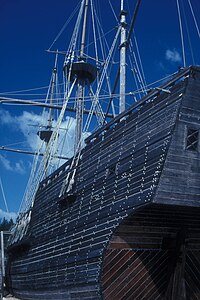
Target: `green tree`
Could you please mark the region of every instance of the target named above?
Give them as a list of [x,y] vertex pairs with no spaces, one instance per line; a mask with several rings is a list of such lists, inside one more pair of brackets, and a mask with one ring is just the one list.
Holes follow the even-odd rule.
[[0,226],[0,231],[9,231],[14,224],[13,220],[11,218],[9,221],[6,219],[4,217],[2,221],[1,219]]

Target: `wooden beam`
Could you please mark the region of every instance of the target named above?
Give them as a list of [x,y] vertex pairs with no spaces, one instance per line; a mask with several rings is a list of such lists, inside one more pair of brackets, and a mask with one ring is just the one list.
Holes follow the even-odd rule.
[[[30,151],[21,150],[17,149],[9,148],[2,146],[1,145],[0,150],[4,150],[5,151],[18,153],[23,154],[36,155],[40,156],[44,156],[44,154],[43,153],[39,153]],[[69,158],[70,157],[58,156],[54,156],[54,158],[63,159],[68,160]]]
[[[38,102],[29,100],[17,99],[14,98],[0,97],[0,104],[7,103],[11,104],[14,103],[20,104],[29,105],[40,107],[55,109],[60,110],[62,109],[62,105],[58,105],[43,103]],[[76,109],[72,107],[66,107],[66,111],[75,112],[76,112]],[[104,114],[109,118],[113,118],[114,117],[113,114],[108,113]],[[84,114],[88,114],[91,112],[88,110],[84,109]],[[93,115],[95,115],[95,112],[93,112]]]

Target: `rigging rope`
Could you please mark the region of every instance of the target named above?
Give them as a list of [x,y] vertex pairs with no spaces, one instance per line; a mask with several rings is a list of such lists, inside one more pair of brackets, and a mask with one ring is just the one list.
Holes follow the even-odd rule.
[[0,95],[14,93],[26,92],[31,91],[43,89],[47,89],[49,86],[50,85],[41,87],[37,88],[34,88],[22,90],[14,91],[5,92],[1,92]]
[[[139,87],[137,77],[137,69],[136,71],[133,65],[133,62],[132,62],[129,54],[129,59],[131,68],[132,74],[134,78],[136,86],[136,87],[139,91]],[[134,98],[135,102],[137,102],[137,99],[135,95]],[[140,93],[139,94],[140,96]],[[141,96],[140,97],[141,99]]]
[[18,145],[22,145],[22,144],[26,145],[26,141],[21,141],[23,142],[18,142],[4,145],[4,147],[7,147],[5,148],[12,146]]
[[109,0],[109,4],[111,8],[113,14],[117,22],[118,24],[119,22],[119,21],[113,7],[110,1],[111,0]]
[[[103,59],[104,62],[105,60],[105,49],[106,47],[109,52],[109,46],[107,41],[105,37],[107,36],[105,35],[107,35],[115,29],[113,28],[106,33],[105,34],[101,25],[101,23],[98,17],[98,15],[95,9],[95,8],[94,6],[94,11],[97,24],[97,29],[99,38],[97,39],[100,41],[100,45]],[[104,42],[104,44],[102,43],[102,39]],[[103,39],[101,38],[105,38]]]
[[[69,131],[71,124],[69,123],[73,122],[74,119],[71,117],[70,116],[67,120],[66,129],[65,127],[64,135],[60,144],[58,147],[58,149],[60,149],[60,145],[61,145],[61,149],[60,154],[62,154],[64,149],[64,147],[66,143],[67,141],[68,143],[67,136],[68,134],[69,136]],[[70,155],[71,148],[70,150],[70,146],[72,146],[68,144],[67,147],[69,149],[68,152],[65,152],[65,155],[70,157],[71,156],[74,154]],[[57,165],[57,169],[60,165],[61,161],[61,159],[59,159]]]
[[68,64],[70,62],[72,63],[74,61],[75,57],[76,47],[78,38],[79,30],[83,13],[84,7],[84,0],[82,0],[81,6],[76,23],[74,29],[71,40],[69,44],[69,45],[66,56],[65,57],[66,64]]
[[136,78],[138,78],[138,82],[142,91],[142,92],[145,96],[146,92],[146,87],[145,89],[146,83],[144,82],[144,78],[142,77],[142,73],[140,71],[140,67],[139,67],[135,52],[133,48],[132,40],[130,38],[130,48],[133,49],[129,52],[129,56],[131,54],[133,56],[133,60],[135,63],[135,68],[131,68],[136,71]]
[[56,37],[50,46],[48,50],[49,52],[55,43],[59,38],[63,32],[66,28],[67,26],[70,22],[78,10],[79,6],[81,1],[79,1],[78,5],[77,5],[71,15],[65,23],[58,34],[57,35]]
[[43,179],[44,175],[44,167],[45,167],[50,164],[50,161],[53,155],[53,151],[55,151],[54,147],[53,146],[59,135],[58,131],[61,125],[64,115],[68,102],[68,101],[73,89],[76,82],[76,78],[69,89],[69,93],[66,96],[65,102],[62,109],[57,122],[56,127],[52,134],[48,144],[45,150],[43,159],[42,159],[40,164],[35,174],[34,178],[31,178],[32,180],[31,184],[28,185],[20,208],[20,212],[26,212],[33,204],[35,196],[36,193],[40,182]]
[[180,11],[179,0],[177,0],[177,6],[179,21],[180,30],[181,38],[182,50],[183,62],[183,66],[186,67],[186,63],[185,50],[184,42],[183,31],[182,22],[181,15]]
[[[96,94],[94,96],[94,100],[92,104],[94,103],[98,103],[95,101],[98,101],[99,95],[106,73],[109,63],[112,57],[113,52],[116,46],[116,43],[120,33],[120,27],[118,27],[118,30],[116,34],[113,42],[108,55],[107,59],[106,59],[104,67],[102,71],[99,83],[97,87]],[[89,114],[87,119],[86,124],[89,122],[90,123],[92,115],[92,114],[94,111],[95,106],[93,107],[92,105],[91,114]],[[84,127],[87,128],[87,126],[87,125]],[[86,130],[83,131],[87,131],[87,129]]]
[[6,209],[7,212],[9,213],[8,207],[5,195],[2,182],[1,177],[0,178],[0,184],[3,198]]
[[144,72],[144,70],[142,62],[140,53],[137,41],[136,36],[134,29],[133,28],[134,39],[136,47],[137,54],[139,59],[140,66],[143,80],[144,90],[145,88],[146,84],[147,86]]
[[199,37],[200,39],[200,32],[196,19],[191,3],[191,1],[189,0],[188,1],[191,11],[194,21],[197,31]]
[[186,27],[187,36],[188,38],[189,46],[191,54],[192,62],[194,66],[195,64],[194,54],[191,41],[189,29],[185,10],[183,3],[182,2],[183,14]]
[[96,63],[99,61],[98,56],[97,46],[96,31],[95,27],[94,14],[93,0],[90,1],[91,5],[92,19],[93,32],[94,36],[95,51],[96,57]]

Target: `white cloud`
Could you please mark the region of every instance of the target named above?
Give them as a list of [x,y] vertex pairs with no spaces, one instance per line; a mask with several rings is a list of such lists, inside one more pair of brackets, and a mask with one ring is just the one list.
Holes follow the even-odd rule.
[[12,171],[11,162],[2,155],[0,153],[0,162],[5,169],[9,171]]
[[166,60],[167,60],[173,63],[177,62],[181,62],[182,60],[180,53],[176,50],[174,48],[173,50],[167,49],[165,55]]
[[[74,118],[70,117],[67,116],[61,125],[61,129],[59,132],[58,151],[58,155],[62,155],[68,157],[72,157],[73,155],[74,147],[75,129],[76,121]],[[54,120],[53,125],[54,128],[56,126],[56,122]]]
[[[8,125],[20,131],[24,136],[28,147],[33,151],[37,150],[41,145],[41,141],[37,134],[38,130],[45,130],[45,122],[48,118],[47,112],[42,115],[38,115],[32,112],[25,111],[19,116],[13,116],[7,111],[3,111],[5,112],[0,112],[0,120],[4,125]],[[77,121],[73,118],[67,116],[61,124],[61,128],[59,132],[59,149],[63,148],[63,153],[67,156],[71,157],[73,155],[74,145],[75,125]],[[54,119],[52,126],[56,128],[56,122]],[[58,151],[58,155],[61,155],[60,151]],[[9,167],[9,162],[7,162],[7,167]],[[64,142],[64,146],[60,144]]]
[[[45,127],[42,125],[45,125],[48,118],[48,113],[46,112],[42,115],[34,114],[36,113],[24,111],[20,116],[13,116],[7,111],[0,111],[0,123],[1,123],[15,130],[21,131],[19,132],[23,134],[26,144],[26,148],[34,152],[40,148],[44,151],[45,147],[44,142],[41,141],[37,134],[38,130],[45,130]],[[74,143],[75,129],[76,119],[67,116],[61,124],[61,128],[59,132],[59,136],[57,144],[57,150],[55,155],[59,156],[72,157],[74,152]],[[14,167],[8,159],[1,155],[0,158],[0,162],[7,170],[11,171],[15,170],[15,172],[22,174],[25,172],[25,168],[21,160],[17,162]],[[52,126],[56,128],[56,122],[54,119]],[[63,163],[64,161],[60,162]]]
[[22,160],[19,160],[19,161],[15,163],[15,166],[14,171],[22,175],[26,173],[26,170],[24,164]]
[[0,219],[3,219],[4,218],[8,220],[13,219],[14,223],[17,217],[17,213],[13,212],[6,212],[1,209],[0,210]]
[[7,171],[11,171],[19,174],[23,174],[22,175],[26,173],[26,170],[24,164],[22,160],[16,161],[18,162],[13,163],[5,157],[4,156],[0,154],[0,163]]
[[[19,130],[23,135],[25,139],[26,145],[26,150],[27,148],[31,151],[36,151],[40,148],[40,152],[44,152],[45,148],[45,144],[40,139],[36,133],[40,130],[45,130],[45,127],[42,125],[46,125],[46,121],[44,121],[48,119],[48,114],[46,111],[43,115],[39,115],[32,112],[23,111],[23,113],[19,116],[13,116],[7,111],[3,112],[5,113],[0,112],[0,122],[7,126],[11,126],[15,130]],[[69,158],[73,156],[74,152],[74,146],[75,130],[76,122],[75,118],[67,116],[62,122],[60,127],[58,140],[55,146],[57,149],[55,152],[55,156],[63,156]],[[17,172],[21,174],[25,174],[25,167],[22,160],[18,161],[14,166],[8,159],[3,156],[0,156],[0,163],[8,170]],[[57,160],[50,161],[53,167],[58,166]],[[55,119],[52,124],[53,128],[57,127]],[[89,134],[91,133],[84,133],[84,140]],[[62,159],[59,164],[59,165],[65,162]]]
[[0,123],[3,124],[10,124],[8,125],[12,124],[13,120],[13,118],[8,111],[2,110],[0,110]]
[[40,140],[38,136],[37,135],[38,128],[44,123],[45,116],[47,120],[47,114],[42,115],[38,115],[31,112],[24,111],[20,116],[12,116],[8,111],[2,110],[4,111],[0,111],[0,122],[1,124],[9,126],[9,128],[16,131],[20,131],[24,136],[27,144],[28,147],[29,145],[29,150],[35,150],[37,145]]
[[17,130],[24,135],[26,143],[29,148],[29,150],[31,150],[35,151],[37,145],[39,140],[40,140],[38,136],[37,137],[37,132],[39,127],[42,123],[42,116],[40,115],[35,114],[31,112],[24,111],[20,116],[12,116],[8,111],[4,111],[4,113],[0,112],[0,119],[1,123],[5,125],[9,125],[10,128]]

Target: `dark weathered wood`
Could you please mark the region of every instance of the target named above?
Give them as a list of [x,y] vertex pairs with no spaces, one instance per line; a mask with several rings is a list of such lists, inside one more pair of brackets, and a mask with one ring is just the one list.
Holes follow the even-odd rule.
[[[101,276],[104,299],[139,299],[143,298],[152,300],[156,297],[159,299],[183,299],[192,295],[198,298],[200,294],[198,273],[198,269],[200,265],[199,251],[194,252],[194,244],[199,245],[200,237],[197,233],[200,223],[199,218],[200,210],[190,208],[163,206],[149,206],[137,211],[118,227],[117,231],[113,235],[105,254],[102,277]],[[174,242],[170,246],[169,242],[164,247],[163,240],[171,238]],[[185,282],[186,286],[185,293],[181,282]],[[192,243],[192,235],[196,236],[195,243]],[[191,270],[196,269],[193,274]],[[190,285],[187,284],[189,279]],[[185,234],[180,232],[188,232]]]
[[[169,282],[167,267],[173,253],[173,240],[182,224],[190,229],[190,238],[187,246],[186,265],[186,296],[199,299],[200,239],[199,235],[200,181],[200,153],[200,144],[197,152],[187,151],[185,146],[188,126],[200,128],[200,107],[198,103],[200,84],[200,68],[189,68],[178,74],[171,80],[162,86],[170,89],[171,95],[154,90],[141,101],[88,138],[76,171],[75,182],[70,194],[75,201],[66,205],[60,205],[59,196],[62,185],[70,169],[71,161],[65,164],[41,183],[35,199],[30,225],[25,238],[31,238],[30,250],[10,256],[7,272],[8,276],[8,285],[15,295],[22,299],[101,299],[102,290],[105,299],[141,299],[145,297],[150,300],[163,299]],[[167,250],[163,238],[170,244]],[[152,202],[156,207],[151,208]]]

